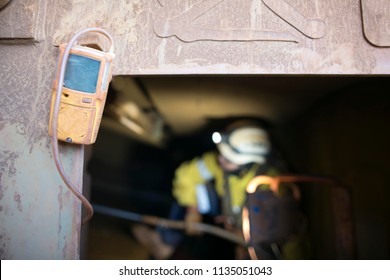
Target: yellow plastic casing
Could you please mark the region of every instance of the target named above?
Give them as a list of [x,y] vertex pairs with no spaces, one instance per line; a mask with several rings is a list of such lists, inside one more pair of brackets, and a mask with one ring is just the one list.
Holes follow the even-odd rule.
[[[96,140],[102,117],[108,89],[109,83],[112,77],[112,62],[114,58],[114,53],[105,52],[87,47],[75,45],[71,49],[70,54],[86,57],[100,62],[100,66],[95,93],[88,93],[67,88],[63,86],[59,111],[58,118],[57,135],[59,140],[70,143],[83,144],[93,144]],[[52,135],[52,126],[54,106],[58,84],[59,72],[61,66],[59,63],[56,79],[53,85],[49,126],[49,134]],[[60,45],[60,54],[59,61],[61,61],[67,44]]]

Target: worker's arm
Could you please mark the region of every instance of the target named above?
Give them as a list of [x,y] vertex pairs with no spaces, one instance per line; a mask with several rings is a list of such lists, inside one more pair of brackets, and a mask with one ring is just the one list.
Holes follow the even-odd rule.
[[185,220],[186,229],[186,233],[190,235],[201,235],[199,234],[203,233],[198,230],[194,229],[193,224],[196,223],[201,223],[202,221],[202,217],[197,208],[198,207],[187,207],[186,211]]
[[197,169],[197,167],[194,161],[192,161],[183,163],[175,172],[175,177],[173,183],[173,195],[176,200],[180,206],[185,207],[197,207],[196,190],[196,185],[200,183],[202,180]]
[[[173,183],[173,194],[179,205],[186,208],[186,214],[185,221],[188,226],[187,229],[187,233],[192,234],[197,234],[198,232],[191,227],[192,224],[201,222],[202,217],[200,213],[199,214],[196,191],[197,185],[205,184],[209,180],[214,177],[214,168],[213,163],[216,162],[215,157],[215,153],[210,152],[205,154],[200,158],[196,158],[191,161],[183,163],[176,171]],[[210,175],[205,178],[204,173],[207,171]],[[200,160],[205,165],[199,166]],[[201,167],[207,170],[200,170]]]

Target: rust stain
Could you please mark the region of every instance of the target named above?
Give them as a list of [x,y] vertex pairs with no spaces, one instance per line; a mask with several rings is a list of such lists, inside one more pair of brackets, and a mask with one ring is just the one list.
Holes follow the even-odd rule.
[[10,176],[15,176],[16,174],[15,160],[19,158],[19,156],[17,153],[9,151],[5,150],[7,151],[0,151],[0,157],[2,160],[0,163],[0,175],[7,173]]
[[60,211],[61,212],[63,208],[63,186],[61,185],[59,185],[59,190],[60,190],[58,194],[59,209]]
[[61,185],[59,185],[58,201],[59,203],[59,218],[58,218],[60,222],[59,221],[58,230],[58,235],[60,235],[62,229],[61,222],[61,215],[63,208],[63,186]]
[[21,195],[17,192],[15,192],[14,195],[14,200],[17,204],[17,207],[20,212],[24,212],[23,211],[21,200]]

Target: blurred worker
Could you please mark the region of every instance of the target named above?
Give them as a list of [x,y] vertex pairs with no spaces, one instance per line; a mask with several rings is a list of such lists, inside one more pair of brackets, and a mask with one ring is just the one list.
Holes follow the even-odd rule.
[[[202,222],[203,217],[212,217],[214,223],[219,224],[228,230],[242,235],[242,211],[246,198],[246,189],[248,184],[255,176],[260,175],[277,176],[280,172],[281,166],[280,162],[272,160],[270,139],[266,130],[256,122],[244,120],[235,122],[230,125],[222,132],[215,132],[212,137],[218,150],[207,152],[202,155],[180,165],[176,171],[173,183],[173,195],[177,202],[172,208],[170,219],[184,220],[186,224],[186,235],[200,235],[191,225],[195,222]],[[165,259],[170,257],[174,250],[183,240],[184,233],[176,230],[160,229],[159,234],[141,226],[134,228],[133,233],[140,242],[147,247],[156,259]],[[278,258],[278,252],[274,252],[271,247],[267,245],[259,247],[260,258],[271,259]],[[236,258],[246,258],[242,254]]]

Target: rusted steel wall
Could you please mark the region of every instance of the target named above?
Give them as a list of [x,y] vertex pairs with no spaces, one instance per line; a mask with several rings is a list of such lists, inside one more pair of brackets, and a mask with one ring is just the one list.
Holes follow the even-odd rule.
[[[390,2],[386,0],[179,0],[127,0],[105,1],[69,0],[11,0],[0,3],[0,202],[0,255],[1,259],[16,258],[79,258],[80,204],[66,189],[54,165],[47,131],[50,91],[58,50],[53,46],[68,41],[73,33],[83,28],[95,26],[102,27],[115,37],[117,58],[114,67],[114,74],[273,74],[390,74]],[[67,170],[76,184],[81,184],[83,156],[81,149],[74,146],[63,146],[62,157]],[[87,40],[94,41],[105,48],[108,42],[92,34]]]
[[145,0],[91,1],[57,0],[49,3],[48,14],[53,44],[58,44],[68,40],[69,34],[87,26],[100,26],[111,32],[115,39],[117,59],[114,71],[118,74],[218,74],[223,73],[276,74],[390,74],[390,1],[386,0],[199,0]]
[[[0,259],[77,259],[79,255],[80,215],[80,204],[67,189],[59,176],[52,157],[50,141],[47,132],[51,88],[57,56],[57,51],[46,38],[45,21],[46,5],[45,1],[31,0],[24,1],[12,0],[0,12],[0,176]],[[76,184],[80,184],[83,165],[83,155],[79,147],[68,147],[62,149],[62,159],[67,171]]]

